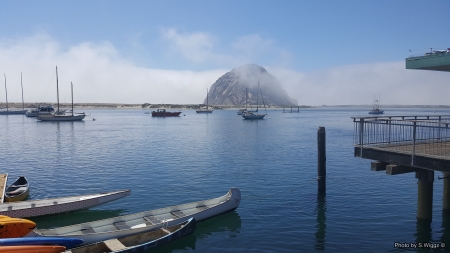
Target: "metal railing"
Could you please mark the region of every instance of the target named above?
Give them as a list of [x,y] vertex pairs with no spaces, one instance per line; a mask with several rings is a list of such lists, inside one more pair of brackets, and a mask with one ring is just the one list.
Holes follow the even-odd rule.
[[360,151],[363,152],[363,148],[371,148],[403,153],[411,155],[412,166],[415,155],[434,157],[444,159],[450,159],[450,115],[430,116],[389,116],[367,117],[352,117],[354,124],[354,146],[361,147]]

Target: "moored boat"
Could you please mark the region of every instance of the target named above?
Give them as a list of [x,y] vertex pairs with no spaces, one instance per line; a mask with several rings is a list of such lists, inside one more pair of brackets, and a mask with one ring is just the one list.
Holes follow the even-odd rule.
[[207,88],[207,102],[206,107],[202,108],[198,108],[200,109],[195,111],[198,113],[211,113],[214,111],[209,108],[209,104],[208,97],[209,99],[208,90]]
[[175,117],[180,115],[182,113],[180,112],[170,112],[165,110],[167,109],[157,109],[157,111],[152,111],[152,117]]
[[132,214],[106,219],[84,223],[68,226],[49,229],[36,229],[29,233],[26,237],[42,236],[78,238],[83,240],[85,245],[100,241],[123,237],[130,235],[154,230],[165,226],[169,226],[194,218],[198,221],[204,220],[220,214],[235,210],[240,205],[241,195],[239,189],[235,188],[231,188],[228,193],[220,197],[211,199],[173,206]]
[[119,238],[115,238],[103,241],[74,248],[64,252],[65,253],[102,253],[119,252],[123,253],[140,252],[156,248],[170,242],[193,233],[196,228],[196,222],[194,218],[191,218],[184,222],[168,227],[128,236]]
[[72,107],[71,114],[66,114],[66,110],[60,110],[59,101],[59,96],[58,79],[58,75],[57,66],[56,68],[56,74],[57,94],[57,108],[56,112],[53,113],[48,115],[39,115],[35,118],[40,121],[79,121],[83,120],[86,116],[84,112],[82,113],[75,113],[79,115],[74,115],[73,94],[73,85],[71,81],[71,89]]
[[384,111],[380,109],[380,96],[377,100],[374,94],[373,108],[370,112],[369,110],[369,114],[384,114]]
[[32,109],[26,112],[25,115],[28,117],[36,117],[44,115],[51,115],[55,111],[52,105],[47,105],[43,106],[40,106],[34,109]]
[[259,84],[259,80],[258,83],[258,90],[257,101],[256,110],[254,111],[247,111],[246,109],[246,112],[242,114],[242,117],[246,120],[250,120],[265,119],[263,118],[267,115],[267,111],[266,114],[259,114],[258,111],[259,110],[258,106],[259,102],[258,101],[259,97],[259,93],[261,93],[261,95],[263,102],[265,108],[265,106],[264,101],[261,90],[260,91]]
[[29,183],[25,176],[21,176],[9,186],[6,188],[5,193],[5,198],[4,202],[10,202],[21,201],[27,198],[29,194]]
[[89,208],[110,202],[130,195],[130,190],[122,190],[120,191],[110,192],[75,196],[43,199],[39,200],[33,200],[10,203],[5,203],[0,206],[0,215],[5,215],[11,217],[25,218],[41,216],[69,212]]
[[4,74],[5,80],[5,87],[6,103],[6,107],[4,111],[3,107],[0,111],[0,115],[18,115],[22,114],[22,115],[26,113],[28,111],[24,109],[23,92],[22,79],[22,75],[21,73],[21,78],[22,96],[22,103],[23,107],[22,110],[10,110],[8,106],[8,100],[6,82],[6,74]]

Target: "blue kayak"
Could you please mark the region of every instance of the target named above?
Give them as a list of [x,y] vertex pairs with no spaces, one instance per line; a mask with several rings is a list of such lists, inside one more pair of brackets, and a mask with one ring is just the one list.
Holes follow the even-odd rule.
[[83,243],[83,239],[73,238],[50,237],[24,237],[22,238],[10,238],[0,239],[0,246],[12,246],[35,245],[54,245],[65,246],[67,249],[72,248],[79,245]]

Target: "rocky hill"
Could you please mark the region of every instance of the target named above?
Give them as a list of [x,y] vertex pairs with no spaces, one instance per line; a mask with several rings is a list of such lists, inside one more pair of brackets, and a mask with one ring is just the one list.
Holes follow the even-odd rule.
[[[220,77],[210,88],[208,93],[210,105],[241,105],[245,106],[246,94],[246,88],[248,88],[248,103],[255,105],[257,102],[257,97],[260,105],[264,104],[270,106],[284,106],[297,105],[297,101],[289,97],[285,90],[283,89],[278,80],[263,67],[253,64],[247,64],[234,69]],[[261,92],[260,94],[258,91],[258,81],[260,86]],[[207,103],[206,98],[205,97],[204,104]],[[263,102],[261,97],[262,92],[263,98]]]

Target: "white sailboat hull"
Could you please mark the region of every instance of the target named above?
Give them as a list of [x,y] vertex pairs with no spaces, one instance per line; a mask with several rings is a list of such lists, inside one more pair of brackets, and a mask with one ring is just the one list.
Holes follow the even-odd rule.
[[72,116],[70,115],[41,115],[36,118],[36,119],[42,121],[80,121],[84,119],[86,115],[76,115]]
[[64,237],[71,238],[78,238],[83,240],[83,245],[105,240],[127,236],[157,229],[163,226],[169,226],[194,218],[198,221],[204,220],[220,214],[232,211],[240,205],[241,195],[239,189],[235,188],[231,188],[227,194],[221,197],[213,199],[199,201],[185,204],[147,211],[139,213],[122,216],[58,228],[41,230],[36,229],[26,237],[35,236]]
[[121,191],[111,192],[76,196],[57,198],[52,198],[39,200],[21,201],[20,202],[4,203],[0,205],[0,215],[4,215],[16,218],[25,218],[41,216],[61,213],[74,211],[89,208],[113,201],[130,195],[130,190],[123,190]]

